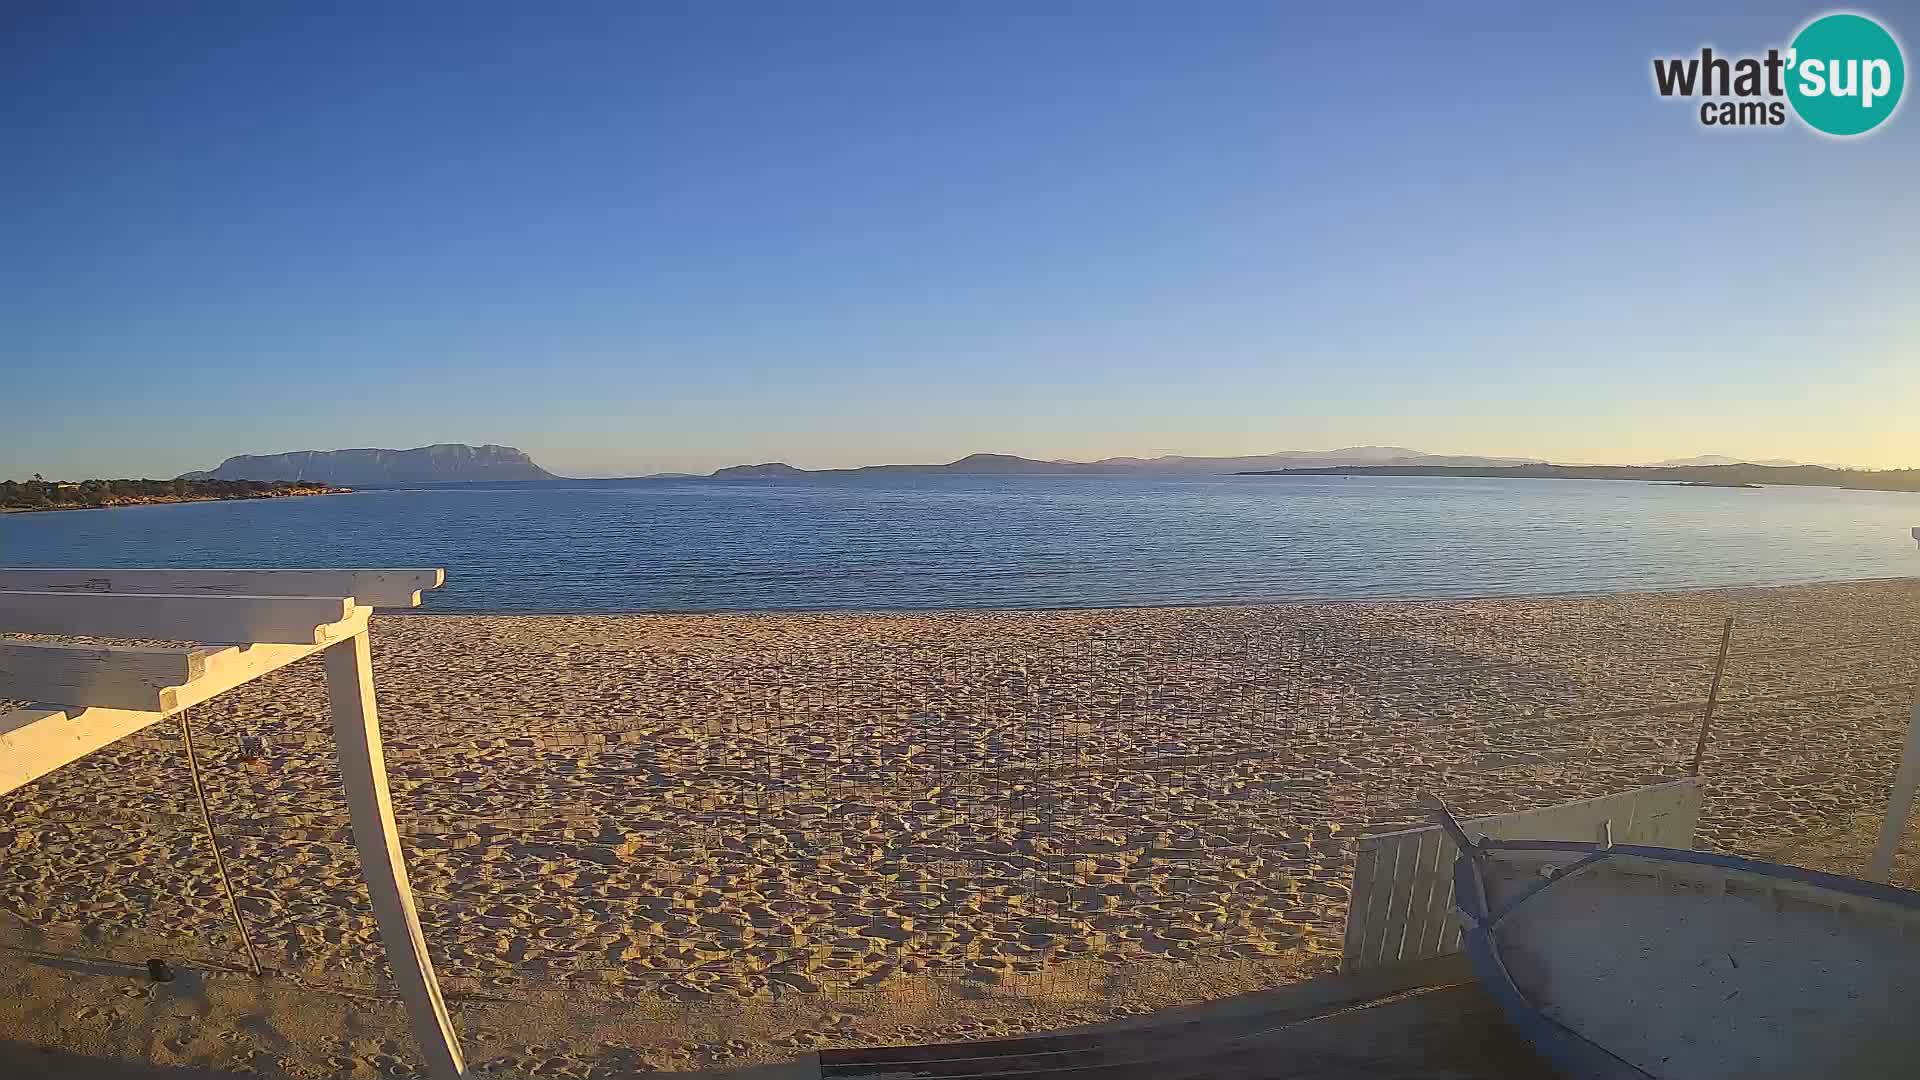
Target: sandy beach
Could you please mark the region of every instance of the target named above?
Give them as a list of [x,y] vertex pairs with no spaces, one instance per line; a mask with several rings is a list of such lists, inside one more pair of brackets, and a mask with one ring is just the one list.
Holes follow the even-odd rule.
[[[372,633],[389,768],[425,930],[475,1069],[564,1075],[769,1064],[830,1045],[980,1037],[1100,1021],[1324,974],[1337,965],[1356,836],[1421,820],[1426,792],[1471,815],[1590,797],[1685,774],[1728,617],[1735,627],[1704,770],[1711,783],[1697,846],[1761,856],[1796,848],[1881,809],[1911,707],[1920,583],[1902,580],[1783,588],[1512,600],[1089,611],[777,616],[379,616]],[[9,1028],[21,1042],[272,1076],[404,1074],[412,1061],[346,827],[316,661],[303,662],[191,712],[210,804],[267,984],[253,984],[224,906],[173,727],[154,728],[0,799],[0,938]],[[152,989],[117,963],[171,956],[199,991]]]

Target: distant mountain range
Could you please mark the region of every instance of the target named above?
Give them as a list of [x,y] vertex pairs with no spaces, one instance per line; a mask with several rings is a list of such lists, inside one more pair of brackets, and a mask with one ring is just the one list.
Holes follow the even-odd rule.
[[[1572,466],[1548,464],[1544,459],[1438,455],[1398,446],[1356,446],[1324,451],[1287,451],[1243,457],[1112,457],[1091,461],[1043,460],[980,452],[943,464],[892,464],[810,471],[777,461],[715,469],[711,478],[745,481],[851,474],[1102,475],[1208,475],[1318,472],[1406,475],[1462,475],[1656,480],[1710,484],[1785,484],[1906,489],[1916,472],[1849,470],[1772,460],[1755,463],[1716,454],[1672,460],[1649,466]],[[182,474],[184,480],[287,481],[345,486],[502,481],[556,481],[566,479],[546,471],[518,448],[499,445],[436,444],[407,450],[382,449],[318,450],[230,457],[214,470]],[[656,474],[648,479],[692,478],[685,474]]]
[[915,465],[878,465],[844,469],[808,470],[778,462],[724,467],[711,474],[715,478],[744,480],[861,473],[1084,474],[1221,474],[1277,468],[1315,468],[1360,465],[1398,465],[1490,467],[1539,463],[1540,459],[1434,455],[1403,447],[1359,446],[1326,451],[1288,451],[1246,457],[1197,457],[1172,455],[1149,458],[1115,457],[1088,462],[1035,460],[1011,455],[976,453],[945,464]]
[[1665,466],[1574,466],[1538,463],[1514,466],[1466,466],[1402,465],[1345,466],[1299,469],[1253,470],[1243,475],[1284,476],[1318,475],[1479,477],[1513,479],[1564,479],[1654,482],[1704,487],[1818,486],[1855,490],[1920,491],[1920,469],[1890,470],[1850,470],[1811,465],[1772,466],[1747,463],[1720,465]]
[[231,480],[296,481],[343,486],[474,481],[532,481],[560,479],[535,464],[527,454],[517,448],[498,445],[438,444],[405,450],[385,449],[309,450],[267,455],[242,455],[229,458],[214,470],[182,474],[181,480]]
[[[1747,464],[1774,467],[1790,467],[1802,465],[1804,463],[1789,459],[1766,459],[1737,457],[1714,454],[1705,454],[1692,457],[1671,459],[1651,463],[1645,467],[1662,468],[1666,467],[1723,466]],[[1827,466],[1835,469],[1841,466]]]

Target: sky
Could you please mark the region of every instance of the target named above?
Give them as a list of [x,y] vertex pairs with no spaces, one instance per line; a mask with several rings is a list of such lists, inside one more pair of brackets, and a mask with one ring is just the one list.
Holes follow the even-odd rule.
[[[1075,459],[1164,453],[1244,454],[1374,443],[1572,461],[1639,462],[1704,453],[1883,466],[1920,465],[1920,118],[1910,103],[1871,136],[1841,142],[1800,127],[1716,130],[1652,89],[1652,58],[1783,47],[1819,5],[1608,6],[1605,14],[1506,8],[1102,3],[549,5],[51,4],[10,0],[0,18],[0,477],[169,476],[241,453],[454,442],[515,444],[563,475],[626,475],[781,459],[805,467],[948,460],[977,451]],[[1920,7],[1863,7],[1908,42],[1920,41]]]

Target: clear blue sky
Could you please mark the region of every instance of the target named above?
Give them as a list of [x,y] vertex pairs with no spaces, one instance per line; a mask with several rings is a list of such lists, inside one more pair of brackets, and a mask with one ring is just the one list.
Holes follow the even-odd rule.
[[[0,476],[171,475],[236,453],[453,441],[514,443],[562,473],[634,473],[776,459],[814,466],[948,459],[976,449],[1075,459],[1133,452],[1244,453],[1380,442],[1440,451],[1628,461],[1711,452],[1883,465],[1920,464],[1920,121],[1911,103],[1868,139],[1828,141],[1803,128],[1715,131],[1651,89],[1651,57],[1783,45],[1821,6],[1722,5],[1719,10],[1452,14],[1372,5],[1367,16],[1318,15],[1286,5],[969,4],[964,14],[826,2],[686,7],[566,4],[370,15],[260,13],[294,6],[107,5],[0,8]],[[1903,37],[1912,67],[1920,10],[1865,7]]]

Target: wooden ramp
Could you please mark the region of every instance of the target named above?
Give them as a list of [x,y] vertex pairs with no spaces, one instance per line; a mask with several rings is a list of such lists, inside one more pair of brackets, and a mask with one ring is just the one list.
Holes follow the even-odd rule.
[[919,1077],[1024,1080],[1377,1080],[1382,1077],[1526,1080],[1552,1080],[1555,1074],[1507,1024],[1497,1005],[1476,984],[1458,956],[1359,976],[1334,976],[1298,985],[1160,1013],[1122,1023],[1036,1038],[821,1052],[822,1080],[902,1080]]

